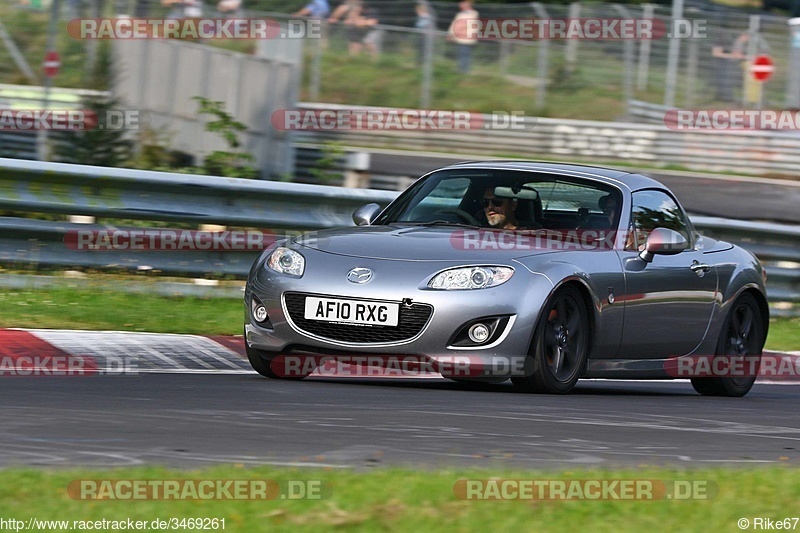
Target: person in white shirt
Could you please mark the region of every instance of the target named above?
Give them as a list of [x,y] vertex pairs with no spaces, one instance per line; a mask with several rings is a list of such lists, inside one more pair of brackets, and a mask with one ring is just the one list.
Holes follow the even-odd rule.
[[467,31],[468,26],[467,21],[471,19],[478,19],[479,15],[477,11],[473,9],[471,1],[466,0],[459,2],[459,11],[454,18],[448,31],[448,40],[457,44],[458,69],[460,73],[465,74],[469,72],[471,67],[471,61],[472,49],[477,42],[477,38]]

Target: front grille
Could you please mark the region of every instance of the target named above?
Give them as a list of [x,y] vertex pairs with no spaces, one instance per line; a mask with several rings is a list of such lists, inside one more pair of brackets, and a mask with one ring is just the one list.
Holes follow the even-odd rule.
[[415,303],[409,306],[400,304],[398,326],[374,326],[356,325],[310,320],[304,318],[305,300],[307,296],[334,298],[342,298],[341,296],[311,295],[300,293],[285,293],[284,297],[287,311],[291,319],[298,328],[307,333],[330,340],[356,344],[371,344],[399,342],[413,338],[420,333],[427,323],[433,311],[433,307],[428,304]]

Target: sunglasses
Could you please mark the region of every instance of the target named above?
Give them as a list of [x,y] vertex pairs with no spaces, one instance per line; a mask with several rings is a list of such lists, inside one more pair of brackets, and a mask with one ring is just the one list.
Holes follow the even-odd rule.
[[495,207],[499,207],[503,205],[504,205],[505,199],[503,198],[498,198],[495,197],[491,198],[484,198],[483,201],[483,206],[484,208],[489,207],[490,204]]

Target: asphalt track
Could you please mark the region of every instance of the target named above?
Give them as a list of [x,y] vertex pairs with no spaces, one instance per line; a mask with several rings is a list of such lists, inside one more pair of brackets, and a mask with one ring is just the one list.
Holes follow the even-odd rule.
[[[8,376],[0,378],[0,466],[31,465],[52,467],[157,464],[194,467],[225,463],[367,468],[387,465],[552,468],[660,465],[688,467],[720,465],[797,464],[800,458],[800,385],[757,384],[746,398],[709,398],[698,396],[687,382],[581,381],[573,394],[562,396],[516,394],[510,385],[470,386],[438,378],[420,379],[312,378],[299,382],[269,380],[252,373],[229,341],[210,351],[204,337],[130,335],[110,333],[40,332],[59,351],[83,338],[107,357],[115,335],[120,339],[117,355],[139,358],[137,373],[108,376]],[[6,354],[23,355],[22,343],[6,342]]]
[[[274,381],[257,376],[249,368],[234,341],[190,336],[134,336],[103,332],[50,332],[39,332],[47,343],[40,345],[4,338],[0,344],[0,355],[15,357],[32,348],[35,353],[80,354],[107,365],[110,357],[134,358],[137,372],[113,376],[72,376],[0,377],[0,466],[35,465],[52,467],[157,464],[192,467],[224,463],[370,468],[388,465],[553,468],[655,465],[696,466],[799,463],[800,451],[800,385],[757,384],[745,399],[699,397],[687,382],[584,381],[568,396],[525,395],[514,392],[510,385],[469,386],[442,379],[349,379],[311,378],[301,382]],[[800,183],[780,180],[698,176],[687,173],[647,172],[673,189],[690,213],[800,224]],[[454,160],[444,156],[374,152],[371,172],[417,176]]]
[[123,466],[147,463],[194,467],[223,463],[345,467],[371,467],[384,465],[560,468],[582,466],[642,465],[707,466],[722,464],[797,463],[800,459],[800,414],[796,408],[800,395],[799,386],[759,385],[744,399],[702,398],[686,383],[648,383],[592,382],[580,385],[572,395],[562,397],[521,395],[502,385],[479,390],[442,380],[360,381],[309,380],[301,382],[274,381],[251,374],[183,375],[177,374],[144,374],[137,377],[79,378],[13,378],[2,381],[3,410],[0,419],[0,465],[77,466]]
[[[694,214],[739,219],[769,221],[792,224],[800,224],[800,181],[777,179],[751,178],[741,176],[711,175],[687,172],[646,170],[640,172],[662,182],[675,193],[687,211]],[[370,172],[374,174],[406,175],[416,177],[442,166],[469,159],[478,160],[492,159],[485,156],[476,157],[436,154],[421,154],[410,152],[363,149],[371,153]]]

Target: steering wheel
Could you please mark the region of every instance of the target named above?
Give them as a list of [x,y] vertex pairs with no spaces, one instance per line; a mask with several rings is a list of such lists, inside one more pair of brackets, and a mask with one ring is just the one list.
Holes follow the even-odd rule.
[[453,214],[459,217],[463,221],[471,225],[477,226],[481,226],[481,223],[473,216],[467,212],[461,209],[457,208],[451,208],[449,209],[444,209],[438,210],[432,214],[434,215],[441,214]]

